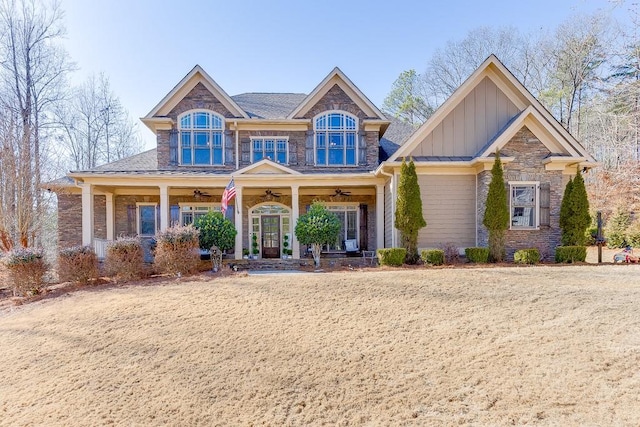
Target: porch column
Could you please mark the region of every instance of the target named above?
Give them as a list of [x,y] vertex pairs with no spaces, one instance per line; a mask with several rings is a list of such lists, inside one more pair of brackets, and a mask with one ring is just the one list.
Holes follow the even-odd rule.
[[106,234],[107,240],[111,241],[115,240],[114,221],[115,201],[113,193],[106,193]]
[[290,226],[291,228],[291,233],[292,255],[294,259],[300,259],[300,246],[296,235],[295,234],[295,226],[297,223],[299,215],[299,186],[295,185],[291,185],[292,201],[292,213]]
[[82,244],[85,246],[89,246],[93,248],[94,222],[94,190],[92,185],[85,182],[81,184],[82,186]]
[[384,224],[384,184],[377,184],[376,187],[376,249],[380,249],[384,247],[384,233],[385,229]]
[[242,259],[243,255],[242,253],[243,245],[243,218],[242,199],[243,187],[236,182],[235,187],[236,191],[234,207],[234,213],[235,217],[234,220],[237,233],[235,239],[235,259],[238,260]]
[[169,211],[170,208],[169,203],[169,187],[166,185],[159,185],[160,195],[160,230],[165,231],[169,226],[169,218],[170,220]]
[[395,226],[395,213],[397,197],[397,189],[398,177],[397,172],[395,169],[393,172],[393,176],[390,182],[391,200],[391,241],[391,247],[398,247],[397,243],[398,241],[398,232]]

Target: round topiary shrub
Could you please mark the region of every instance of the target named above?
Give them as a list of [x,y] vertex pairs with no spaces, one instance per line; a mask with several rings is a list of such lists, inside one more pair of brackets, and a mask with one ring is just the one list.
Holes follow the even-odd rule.
[[529,249],[525,249],[517,250],[514,255],[514,262],[518,264],[529,264],[531,265],[538,264],[540,260],[540,254],[537,248],[531,248]]
[[445,254],[444,250],[438,249],[431,249],[427,250],[421,250],[421,259],[425,265],[429,265],[436,266],[443,265],[445,260]]

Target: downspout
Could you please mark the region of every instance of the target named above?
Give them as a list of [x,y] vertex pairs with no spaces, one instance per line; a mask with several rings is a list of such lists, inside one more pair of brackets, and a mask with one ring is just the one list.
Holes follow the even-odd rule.
[[235,138],[236,164],[236,170],[239,170],[239,158],[240,154],[239,149],[239,134],[237,121],[234,121],[235,134]]

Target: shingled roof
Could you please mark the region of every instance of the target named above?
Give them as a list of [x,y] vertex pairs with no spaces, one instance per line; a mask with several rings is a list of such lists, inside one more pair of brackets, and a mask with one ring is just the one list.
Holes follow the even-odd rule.
[[270,119],[284,119],[305,99],[307,95],[302,93],[243,93],[231,97],[251,118]]
[[379,159],[381,161],[385,161],[403,144],[416,129],[412,126],[396,118],[391,114],[386,114],[390,121],[391,122],[384,135],[380,140]]

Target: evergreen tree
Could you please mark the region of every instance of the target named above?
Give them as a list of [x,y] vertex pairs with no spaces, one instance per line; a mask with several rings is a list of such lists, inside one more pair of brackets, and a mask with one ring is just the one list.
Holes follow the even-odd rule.
[[314,202],[311,206],[308,212],[299,217],[295,227],[295,233],[299,243],[311,246],[316,269],[320,267],[320,258],[321,250],[323,245],[335,242],[339,235],[341,226],[340,221],[336,215],[328,210],[324,205],[318,202]]
[[394,225],[401,232],[402,246],[408,251],[405,260],[408,264],[415,264],[419,258],[417,247],[418,231],[427,225],[422,213],[422,203],[418,181],[414,162],[412,160],[407,164],[405,159],[403,159],[400,175]]
[[499,262],[503,261],[506,255],[505,244],[505,232],[508,228],[509,224],[509,211],[507,201],[507,194],[503,177],[503,171],[500,159],[499,151],[497,151],[492,169],[492,179],[490,183],[486,201],[483,222],[489,233],[489,242],[490,258],[495,262]]
[[591,222],[591,218],[589,212],[589,205],[588,198],[584,182],[579,167],[578,169],[575,178],[567,184],[563,198],[560,215],[560,226],[562,230],[562,244],[566,246],[582,246],[586,244],[586,232]]
[[561,229],[561,239],[562,245],[566,246],[570,245],[572,232],[570,231],[571,213],[570,204],[571,194],[573,187],[573,180],[571,177],[565,188],[561,205],[559,221],[559,225]]

